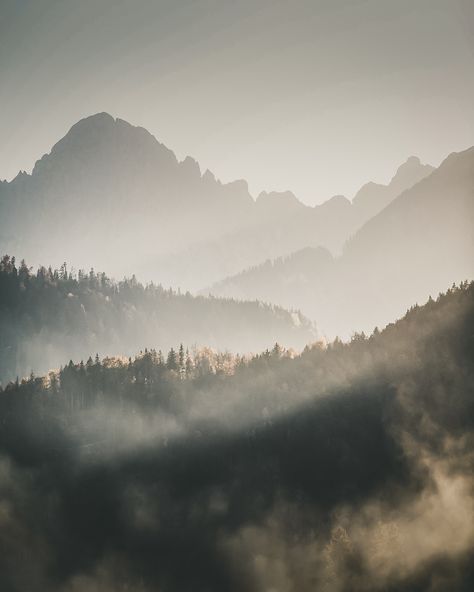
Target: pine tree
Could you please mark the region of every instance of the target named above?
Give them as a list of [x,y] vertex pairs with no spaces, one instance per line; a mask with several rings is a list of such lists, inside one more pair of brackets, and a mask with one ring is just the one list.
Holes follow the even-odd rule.
[[162,351],[161,348],[158,352],[158,366],[160,367],[164,366],[164,360]]
[[192,376],[193,368],[193,363],[188,350],[187,348],[186,350],[185,372],[186,378],[188,378],[188,379]]
[[183,344],[181,343],[179,348],[178,359],[179,373],[181,378],[184,378],[185,372],[185,354]]
[[280,345],[276,342],[272,350],[272,356],[276,358],[280,358],[282,353],[282,349]]
[[167,357],[167,361],[166,365],[168,370],[176,371],[178,368],[177,356],[175,351],[172,347],[169,352]]

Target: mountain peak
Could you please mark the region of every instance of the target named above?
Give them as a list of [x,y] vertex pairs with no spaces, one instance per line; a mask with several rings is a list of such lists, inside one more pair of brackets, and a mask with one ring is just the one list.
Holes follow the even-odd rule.
[[334,209],[334,208],[338,209],[342,209],[346,208],[352,203],[343,195],[336,195],[321,204],[317,204],[316,208],[322,208],[327,209],[329,208]]
[[399,166],[395,174],[390,182],[389,187],[393,188],[396,192],[401,192],[409,188],[427,176],[434,171],[434,167],[428,164],[422,164],[419,157],[415,156],[410,156],[404,163]]
[[208,169],[206,169],[206,170],[202,176],[203,181],[206,183],[211,184],[215,184],[217,181],[215,175]]
[[53,146],[50,153],[43,156],[35,165],[33,174],[42,173],[47,174],[51,167],[53,161],[63,166],[69,171],[76,169],[80,173],[87,164],[95,170],[108,170],[110,174],[118,174],[118,170],[124,166],[146,167],[155,165],[158,160],[162,165],[174,168],[177,164],[177,160],[173,152],[163,145],[149,132],[145,128],[134,126],[121,118],[116,118],[105,112],[100,112],[84,118],[80,120],[70,128],[66,135]]
[[123,119],[119,118],[115,118],[107,112],[101,112],[86,117],[80,120],[72,126],[66,134],[52,149],[59,145],[67,138],[84,137],[89,134],[98,134],[113,133],[119,130],[124,133],[134,134],[153,139],[155,143],[159,143],[153,135],[144,128],[139,126],[135,126]]
[[81,119],[73,125],[71,127],[64,137],[55,144],[52,149],[52,152],[67,138],[73,137],[79,135],[81,136],[91,132],[91,130],[101,130],[101,132],[108,129],[112,129],[116,124],[118,120],[117,120],[109,114],[105,112],[100,112]]
[[79,126],[85,123],[90,122],[95,122],[93,123],[102,122],[112,124],[118,120],[108,113],[104,111],[105,112],[99,112],[83,118],[78,121],[74,126]]
[[184,160],[179,163],[181,168],[189,178],[193,178],[196,179],[201,178],[201,171],[199,163],[193,158],[187,155]]
[[404,162],[399,166],[395,174],[388,185],[371,182],[364,184],[355,196],[352,202],[355,206],[365,212],[365,215],[374,215],[386,206],[397,196],[413,186],[436,170],[430,164],[422,164],[419,157],[412,155]]
[[406,159],[406,161],[401,164],[398,168],[392,180],[396,179],[398,175],[402,174],[404,171],[413,170],[426,166],[421,163],[420,158],[412,155]]

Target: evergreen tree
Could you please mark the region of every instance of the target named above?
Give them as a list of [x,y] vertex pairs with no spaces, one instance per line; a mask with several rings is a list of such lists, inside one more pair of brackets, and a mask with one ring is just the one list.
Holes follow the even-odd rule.
[[272,350],[272,356],[276,358],[280,358],[282,354],[282,349],[280,345],[276,342]]
[[188,379],[192,376],[193,370],[193,362],[189,353],[189,349],[186,349],[185,373],[187,379],[188,377]]
[[184,348],[182,343],[181,342],[179,349],[178,357],[178,361],[180,377],[184,379],[185,371],[185,353]]
[[167,361],[166,365],[168,370],[170,370],[174,371],[178,370],[178,364],[177,355],[174,349],[172,347],[169,352],[167,357]]

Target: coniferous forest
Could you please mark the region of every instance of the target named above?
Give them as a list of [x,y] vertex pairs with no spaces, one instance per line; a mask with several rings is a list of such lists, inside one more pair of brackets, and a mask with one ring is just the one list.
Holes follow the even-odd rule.
[[250,357],[220,355],[204,350],[191,353],[181,344],[166,352],[145,350],[132,357],[76,360],[47,375],[9,383],[0,395],[3,504],[1,571],[2,589],[269,590],[284,578],[289,589],[386,590],[424,590],[439,580],[457,590],[470,590],[474,582],[472,524],[474,384],[474,284],[463,283],[424,305],[412,307],[402,319],[368,336],[356,333],[350,343],[311,344],[297,356],[276,344],[272,349]]
[[0,0],[0,592],[473,592],[474,583],[474,3],[466,0],[321,0],[216,2],[212,0],[35,0]]
[[67,362],[72,358],[87,358],[90,354],[113,355],[130,355],[149,345],[168,348],[175,344],[176,336],[191,347],[208,347],[237,352],[261,351],[279,339],[289,346],[300,348],[317,338],[316,326],[297,311],[291,312],[274,305],[265,305],[256,301],[240,302],[230,299],[205,298],[164,288],[150,283],[144,286],[133,277],[119,282],[112,281],[103,273],[77,271],[69,271],[65,263],[58,269],[41,266],[35,271],[23,261],[17,265],[14,257],[4,255],[0,261],[0,383],[28,375],[32,371],[42,374]]

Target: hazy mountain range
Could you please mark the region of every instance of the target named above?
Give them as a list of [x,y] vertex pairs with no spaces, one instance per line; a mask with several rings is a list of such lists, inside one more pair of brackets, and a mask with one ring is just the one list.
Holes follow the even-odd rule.
[[136,274],[143,281],[154,280],[165,286],[252,300],[261,300],[301,311],[315,321],[324,334],[348,336],[355,330],[370,330],[402,314],[413,302],[422,301],[453,283],[473,278],[473,254],[474,148],[448,157],[437,170],[412,156],[399,167],[389,184],[366,183],[351,200],[338,195],[315,207],[306,206],[290,192],[263,192],[254,200],[244,180],[223,184],[208,170],[202,174],[198,163],[189,156],[180,163],[172,152],[147,131],[102,112],[80,121],[36,164],[31,174],[21,173],[12,181],[0,183],[0,251],[25,258],[33,264],[59,265],[64,261],[76,268],[96,267],[116,276]]
[[[28,173],[0,186],[0,247],[6,254],[0,260],[0,482],[7,510],[2,515],[0,570],[1,590],[76,592],[96,590],[354,590],[471,590],[473,578],[472,480],[473,284],[449,285],[474,277],[474,148],[450,155],[436,170],[412,156],[400,167],[388,185],[366,184],[351,201],[339,195],[316,207],[305,206],[291,193],[263,193],[254,201],[244,181],[222,184],[189,157],[182,162],[147,132],[101,113],[78,123]],[[118,282],[88,267],[196,289],[221,279],[200,296],[130,279]],[[29,263],[57,264],[65,260],[79,270],[28,267]],[[318,340],[319,335],[350,337],[350,342]],[[210,351],[208,346],[240,352],[244,356]],[[44,375],[15,380],[33,370]],[[391,323],[367,336],[361,332]]]
[[20,173],[13,181],[0,183],[0,251],[18,254],[34,264],[61,265],[64,260],[76,267],[96,267],[118,276],[136,273],[140,278],[186,289],[197,290],[248,267],[305,247],[324,246],[337,255],[345,242],[364,222],[377,213],[399,193],[430,173],[433,168],[412,157],[400,167],[389,185],[367,184],[357,194],[352,203],[345,197],[337,196],[314,208],[301,203],[291,192],[263,192],[254,201],[244,180],[223,184],[208,170],[202,174],[198,163],[190,157],[179,163],[173,152],[159,142],[147,131],[102,112],[80,121],[37,162],[31,174]]
[[320,205],[312,207],[303,204],[290,192],[263,192],[257,197],[251,213],[252,221],[243,228],[212,240],[204,240],[200,243],[173,255],[158,258],[153,267],[170,285],[184,285],[192,289],[202,287],[204,282],[211,282],[264,261],[269,258],[282,257],[301,248],[324,246],[334,254],[340,253],[344,243],[362,224],[385,207],[401,191],[410,187],[434,170],[430,165],[422,165],[417,157],[411,157],[398,169],[389,185],[370,183],[361,188],[352,201],[341,195],[335,196]]
[[[474,277],[474,147],[463,152],[452,154],[434,172],[394,198],[390,186],[377,188],[369,185],[360,191],[354,202],[360,199],[366,204],[373,200],[388,200],[388,205],[363,225],[355,235],[347,241],[342,256],[334,258],[324,249],[306,249],[242,272],[215,285],[209,291],[213,294],[268,301],[299,308],[312,318],[318,319],[319,327],[331,337],[337,334],[347,337],[352,331],[361,330],[370,331],[377,325],[382,326],[405,311],[412,303],[425,301],[430,295],[435,295],[451,284]],[[407,164],[415,164],[411,158]]]

